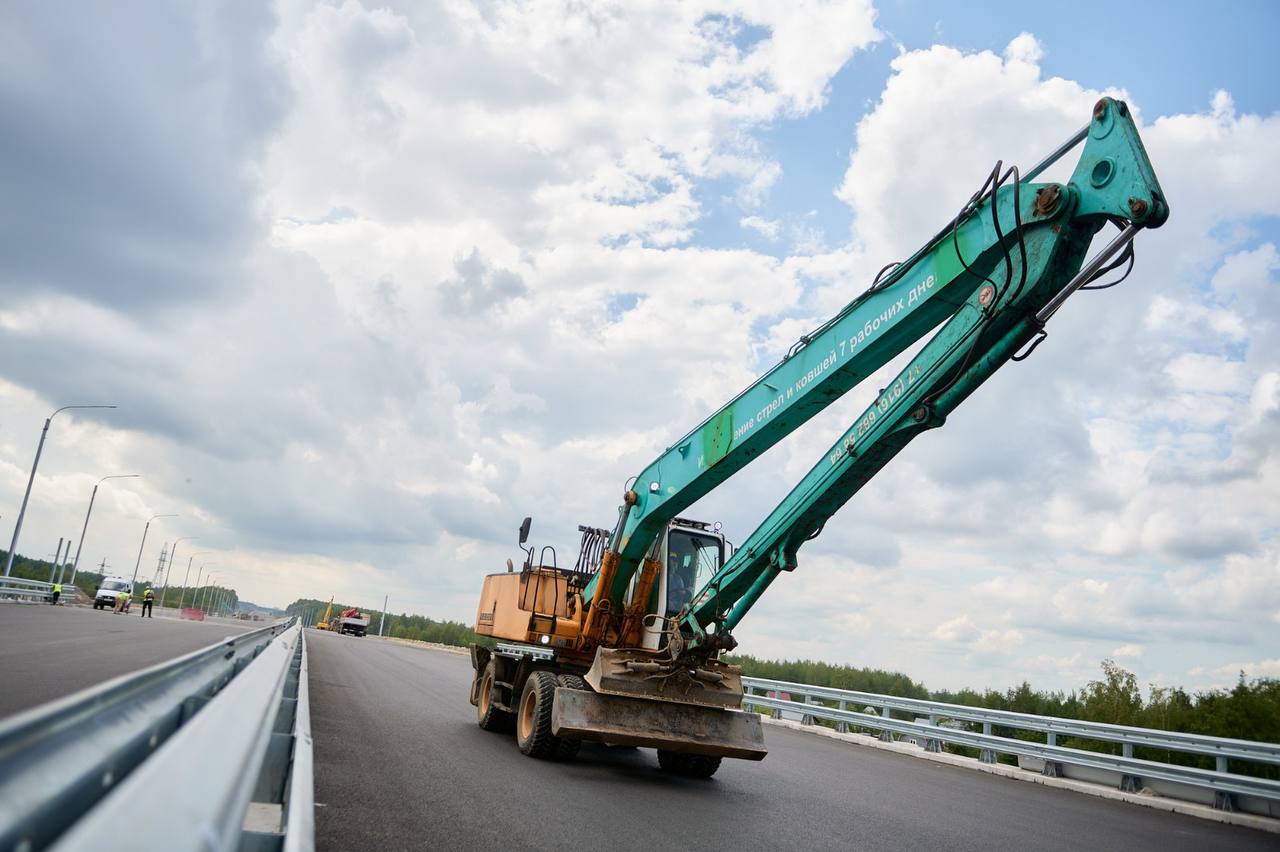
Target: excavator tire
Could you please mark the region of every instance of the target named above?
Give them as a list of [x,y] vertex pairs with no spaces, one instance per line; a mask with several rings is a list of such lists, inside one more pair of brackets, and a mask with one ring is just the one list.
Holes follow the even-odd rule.
[[[562,737],[558,739],[560,744],[555,756],[557,760],[567,761],[576,758],[581,746],[582,740],[568,737]],[[580,690],[590,690],[583,677],[573,674],[562,674],[557,677],[558,685],[565,688]]]
[[491,661],[486,667],[481,678],[476,700],[478,726],[484,730],[496,732],[508,732],[513,728],[514,714],[500,709],[494,705],[491,699],[491,692],[495,676],[493,663]]
[[522,692],[516,713],[516,737],[520,750],[528,756],[542,759],[554,757],[560,749],[561,739],[552,733],[552,712],[557,679],[554,673],[540,669],[529,675]]
[[684,777],[705,779],[713,776],[721,765],[722,757],[676,752],[660,749],[657,753],[660,768],[666,772]]

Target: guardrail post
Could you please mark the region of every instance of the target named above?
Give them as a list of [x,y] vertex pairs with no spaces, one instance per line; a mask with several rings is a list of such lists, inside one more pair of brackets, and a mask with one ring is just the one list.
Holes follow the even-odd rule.
[[[928,752],[933,752],[938,753],[942,752],[942,741],[934,737],[930,737],[926,740],[924,748]],[[937,727],[939,722],[939,716],[935,713],[931,713],[929,717],[929,724],[933,727]]]
[[[981,762],[986,763],[996,763],[996,753],[990,749],[981,749],[980,756]],[[986,720],[983,724],[983,734],[989,736],[992,734],[992,723]]]
[[1224,773],[1228,773],[1228,759],[1224,756],[1217,756],[1215,760],[1215,767],[1217,772]]
[[[879,737],[880,740],[886,742],[894,742],[892,730],[881,730]],[[882,718],[887,719],[891,718],[889,706],[884,706],[881,710],[881,714]]]
[[1215,791],[1214,800],[1214,809],[1221,810],[1228,812],[1234,812],[1237,810],[1235,797],[1232,793],[1221,791]]
[[[1057,761],[1050,760],[1046,758],[1043,763],[1041,774],[1046,777],[1057,778],[1064,777],[1064,772],[1063,765]],[[1057,731],[1048,731],[1046,734],[1046,745],[1053,747],[1057,746]]]
[[1133,758],[1133,744],[1130,742],[1124,742],[1122,745],[1122,756],[1126,758]]
[[[848,734],[848,723],[844,721],[839,721],[836,725],[837,732],[844,734]],[[838,705],[839,711],[847,711],[847,701],[843,700],[840,700]]]
[[[802,714],[801,725],[813,725],[815,722],[813,715],[809,713]],[[807,694],[804,697],[804,702],[806,705],[810,705],[814,703],[811,695]]]

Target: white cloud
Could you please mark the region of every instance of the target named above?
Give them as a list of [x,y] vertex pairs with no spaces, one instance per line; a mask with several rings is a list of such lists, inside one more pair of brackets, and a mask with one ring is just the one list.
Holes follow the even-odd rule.
[[1210,668],[1199,666],[1190,669],[1187,673],[1188,677],[1199,683],[1204,683],[1221,688],[1232,686],[1241,675],[1248,679],[1255,678],[1280,678],[1280,657],[1247,662],[1234,662]]
[[1175,390],[1201,394],[1230,393],[1239,394],[1248,389],[1248,375],[1243,363],[1216,356],[1205,355],[1197,353],[1186,353],[1176,357],[1167,364],[1165,370],[1172,380]]
[[1112,650],[1110,655],[1114,658],[1138,658],[1142,656],[1144,652],[1143,646],[1131,643],[1117,647]]
[[1004,50],[1004,57],[1010,63],[1021,63],[1036,65],[1044,55],[1044,47],[1032,33],[1024,32],[1013,39]]
[[743,217],[739,222],[741,228],[753,230],[772,242],[777,239],[779,234],[780,224],[777,220],[767,220],[757,216]]
[[[1011,43],[1004,59],[988,51],[967,55],[944,45],[900,54],[892,63],[893,72],[875,109],[858,121],[856,146],[837,196],[851,206],[856,216],[855,241],[889,260],[905,257],[962,207],[996,159],[1028,165],[1076,131],[1101,93],[1060,78],[1042,80],[1035,60],[1041,52],[1037,40],[1024,33]],[[900,199],[931,199],[929,204],[903,204]]]
[[971,642],[979,638],[981,634],[978,629],[967,615],[962,615],[942,623],[931,633],[932,637],[941,641],[966,643]]

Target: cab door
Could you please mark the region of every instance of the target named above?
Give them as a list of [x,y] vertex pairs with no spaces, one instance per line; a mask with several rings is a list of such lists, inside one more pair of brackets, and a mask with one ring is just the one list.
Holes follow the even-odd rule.
[[[669,527],[661,549],[659,576],[656,585],[656,606],[652,610],[665,619],[674,618],[684,606],[691,602],[723,564],[724,554],[724,537],[710,531],[683,527]],[[660,619],[651,619],[652,624],[644,632],[642,647],[657,650],[665,645],[668,622]]]

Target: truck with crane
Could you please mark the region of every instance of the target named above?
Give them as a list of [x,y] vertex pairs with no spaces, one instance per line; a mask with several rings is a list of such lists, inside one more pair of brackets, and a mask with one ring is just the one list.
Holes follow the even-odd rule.
[[317,629],[338,633],[342,635],[352,635],[363,638],[367,633],[370,619],[356,607],[349,608],[342,610],[337,618],[333,618],[334,598],[332,596],[324,612],[315,625]]
[[343,635],[351,635],[363,638],[367,632],[370,619],[357,608],[353,607],[342,611],[338,619],[330,623],[330,629]]
[[[827,521],[916,436],[944,425],[949,414],[1004,364],[1026,360],[1047,337],[1046,323],[1075,292],[1113,287],[1133,268],[1135,235],[1166,222],[1169,208],[1126,103],[1106,96],[1095,104],[1088,124],[1027,172],[998,163],[958,213],[908,259],[884,267],[866,290],[793,346],[779,363],[674,443],[625,485],[615,521],[607,527],[581,526],[580,552],[573,567],[559,567],[552,548],[527,546],[531,521],[526,517],[519,533],[523,565],[485,576],[477,611],[475,633],[495,639],[494,647],[470,646],[474,675],[469,696],[482,729],[514,732],[520,751],[533,757],[568,759],[584,741],[657,748],[660,768],[680,776],[711,777],[726,757],[759,760],[767,754],[759,715],[742,711],[741,670],[719,658],[736,647],[734,629],[775,580],[797,569],[800,546],[819,535]],[[683,517],[685,509],[931,332],[925,343],[785,498],[736,549],[715,525]],[[1080,157],[1066,182],[1036,182],[1038,176],[1082,142]],[[1110,225],[1119,232],[1090,258],[1093,237]]]

